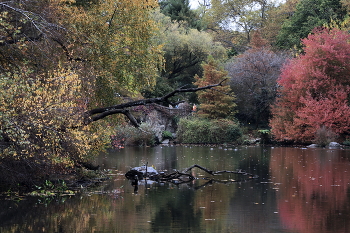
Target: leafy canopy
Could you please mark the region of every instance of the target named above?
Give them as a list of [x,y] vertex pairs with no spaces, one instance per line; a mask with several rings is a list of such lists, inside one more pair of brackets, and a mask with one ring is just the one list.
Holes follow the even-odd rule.
[[[0,89],[0,144],[0,171],[9,171],[13,161],[21,162],[27,169],[31,168],[42,177],[48,173],[56,171],[52,168],[64,169],[87,160],[94,149],[101,149],[109,135],[108,121],[101,121],[88,126],[83,125],[84,113],[96,106],[118,102],[115,97],[120,94],[136,95],[143,86],[153,86],[162,60],[162,46],[155,38],[157,26],[151,15],[152,11],[159,4],[155,1],[137,0],[106,0],[76,1],[72,0],[28,1],[10,1],[0,2]],[[15,170],[10,174],[0,173],[0,180],[4,180],[3,176],[22,178],[27,176],[26,171]],[[123,118],[113,117],[114,123],[119,125]]]
[[321,30],[316,30],[302,41],[305,47],[305,53],[297,58],[293,59],[284,67],[278,83],[281,87],[280,91],[280,95],[272,109],[273,117],[270,123],[272,128],[272,132],[277,140],[291,140],[304,142],[313,140],[318,129],[325,127],[338,135],[348,134],[350,129],[349,84],[350,86],[350,37],[349,33],[335,29],[323,29]]
[[[250,42],[252,33],[257,29],[263,27],[267,18],[267,10],[274,6],[273,4],[267,1],[251,0],[211,0],[211,7],[209,12],[209,16],[212,23],[211,27],[228,29],[229,28],[237,33],[239,37],[244,36],[240,40],[242,41],[236,41],[236,43],[241,43],[246,45]],[[237,40],[237,37],[232,39]]]
[[158,4],[160,4],[160,8],[162,13],[165,15],[170,17],[172,21],[178,22],[178,23],[182,24],[184,23],[188,25],[184,25],[198,30],[201,30],[203,27],[200,19],[196,12],[190,8],[189,1],[190,0],[163,0]]
[[280,32],[277,38],[277,46],[284,49],[288,49],[296,47],[300,49],[300,39],[306,38],[311,31],[316,27],[320,27],[324,26],[334,20],[339,22],[343,21],[347,13],[342,5],[340,0],[304,0],[298,2],[295,13],[284,23]]
[[210,55],[220,61],[224,61],[227,57],[225,48],[219,43],[214,41],[211,35],[204,31],[199,31],[195,29],[190,29],[177,22],[172,22],[170,18],[158,12],[155,12],[154,17],[159,26],[159,35],[156,37],[164,44],[163,48],[164,56],[164,65],[157,80],[156,86],[153,88],[149,88],[144,91],[144,97],[158,97],[168,93],[173,89],[186,85],[189,87],[193,84],[195,74],[202,75],[203,72],[201,63],[207,60]]
[[157,42],[155,38],[158,28],[152,16],[153,9],[158,5],[156,1],[138,0],[125,0],[119,1],[107,0],[105,1],[99,1],[84,8],[80,7],[75,4],[65,4],[61,3],[59,6],[64,16],[69,15],[69,17],[62,18],[62,23],[68,26],[72,34],[70,38],[70,47],[71,53],[82,54],[85,58],[93,66],[98,77],[96,84],[98,89],[103,90],[106,86],[106,81],[114,93],[125,90],[131,93],[136,93],[146,86],[152,87],[155,83],[155,78],[158,72],[158,68],[162,61],[162,45]]

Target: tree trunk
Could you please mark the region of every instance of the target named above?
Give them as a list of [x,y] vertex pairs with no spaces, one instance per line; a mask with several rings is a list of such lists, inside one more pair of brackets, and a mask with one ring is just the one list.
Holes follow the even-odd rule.
[[110,115],[119,114],[123,114],[129,119],[133,126],[139,127],[139,123],[137,122],[135,118],[130,112],[128,108],[136,106],[150,104],[154,103],[159,104],[164,104],[175,106],[179,103],[184,101],[176,102],[171,102],[169,99],[179,93],[190,92],[196,92],[202,90],[210,89],[218,86],[222,86],[222,83],[227,79],[224,79],[219,83],[197,88],[186,88],[186,89],[182,87],[175,90],[161,97],[155,98],[143,99],[135,101],[131,101],[129,102],[107,107],[100,108],[96,108],[89,111],[85,112],[84,120],[84,124],[87,125],[93,122],[104,118]]

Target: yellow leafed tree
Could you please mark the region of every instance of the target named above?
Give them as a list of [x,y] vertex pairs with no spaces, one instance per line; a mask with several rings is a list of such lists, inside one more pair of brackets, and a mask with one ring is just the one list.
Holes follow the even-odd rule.
[[[94,143],[94,139],[89,137],[88,130],[88,126],[81,126],[82,118],[83,114],[86,110],[86,100],[81,94],[81,82],[76,74],[71,70],[59,69],[44,75],[38,76],[34,76],[28,71],[17,73],[11,75],[5,74],[0,75],[0,86],[1,90],[0,95],[0,129],[2,140],[8,144],[2,151],[0,157],[2,161],[6,160],[23,161],[29,166],[28,170],[44,175],[50,171],[52,172],[55,168],[72,167],[76,162],[85,160],[84,156]],[[2,172],[9,173],[8,169],[1,168]],[[5,165],[0,162],[1,166]]]
[[[0,117],[0,180],[10,178],[17,183],[29,177],[42,177],[57,170],[61,171],[85,161],[92,150],[101,146],[110,135],[109,118],[87,126],[83,124],[84,113],[97,106],[104,106],[120,102],[118,95],[136,95],[143,87],[154,85],[156,75],[162,62],[162,46],[155,38],[157,27],[151,16],[152,9],[157,7],[157,1],[135,0],[93,0],[89,1],[75,0],[60,0],[40,1],[28,0],[25,5],[17,1],[1,2],[0,27],[1,38],[0,43]],[[122,118],[114,117],[115,123]],[[42,13],[39,9],[45,9]]]
[[[152,9],[158,6],[157,1],[137,0],[106,0],[104,1],[95,1],[87,6],[76,4],[77,0],[68,5],[66,1],[57,1],[58,7],[63,15],[69,15],[69,17],[62,18],[62,23],[69,26],[69,31],[73,32],[70,38],[70,47],[69,49],[73,57],[83,57],[93,66],[96,73],[95,88],[100,99],[97,105],[113,104],[115,93],[122,93],[124,92],[136,94],[142,88],[147,87],[151,87],[155,84],[155,80],[157,73],[162,61],[162,46],[154,39],[158,28],[151,15]],[[109,92],[109,96],[105,94]]]

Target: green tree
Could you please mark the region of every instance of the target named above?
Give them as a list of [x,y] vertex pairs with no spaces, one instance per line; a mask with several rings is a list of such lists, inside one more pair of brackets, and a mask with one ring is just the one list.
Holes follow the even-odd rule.
[[165,15],[170,17],[172,21],[175,21],[179,23],[186,23],[190,28],[194,28],[198,30],[204,29],[203,28],[203,26],[199,17],[196,12],[197,11],[191,10],[189,3],[189,0],[163,0],[158,4],[160,4],[160,8],[162,13]]
[[[236,105],[234,101],[235,99],[233,92],[228,84],[223,84],[215,88],[204,91],[198,93],[198,98],[200,103],[200,107],[198,111],[198,115],[207,118],[211,119],[228,118],[233,118],[235,113],[235,109]],[[202,64],[204,70],[204,74],[201,79],[198,75],[195,77],[196,81],[194,84],[200,87],[206,86],[213,83],[218,83],[222,81],[227,78],[227,72],[220,68],[217,62],[215,62],[213,58],[210,58],[207,63]]]
[[[187,85],[191,86],[195,80],[194,79],[195,74],[202,75],[202,68],[201,63],[207,60],[208,56],[213,56],[216,60],[223,61],[227,59],[226,50],[220,43],[214,42],[210,34],[204,31],[199,31],[195,29],[189,29],[176,22],[172,22],[170,18],[160,13],[154,15],[160,26],[160,30],[157,38],[164,43],[163,49],[164,53],[164,66],[160,74],[161,78],[159,78],[155,87],[144,91],[145,97],[156,97],[168,93],[170,89],[177,88],[181,86]],[[191,102],[195,102],[195,95],[191,94]]]
[[[155,40],[155,36],[157,31],[157,26],[152,17],[153,8],[157,7],[156,1],[137,0],[139,1],[124,0],[117,3],[112,0],[101,1],[86,8],[77,7],[73,5],[61,3],[60,7],[64,18],[62,19],[63,24],[68,25],[69,29],[72,33],[69,42],[64,46],[69,49],[69,53],[83,56],[87,64],[94,67],[95,74],[98,78],[93,81],[98,89],[112,88],[110,100],[101,104],[111,104],[116,94],[125,91],[130,94],[136,94],[146,86],[152,87],[155,83],[155,78],[162,60],[162,45]],[[109,87],[104,86],[107,83]]]
[[324,26],[328,24],[333,20],[339,21],[339,22],[343,21],[346,15],[346,11],[343,7],[340,0],[302,0],[297,4],[295,13],[286,21],[285,21],[279,34],[277,38],[276,45],[283,49],[289,49],[295,47],[300,48],[301,44],[300,39],[306,38],[311,31],[316,27]]
[[296,6],[299,0],[288,0],[283,3],[278,3],[272,4],[266,9],[265,13],[266,19],[263,24],[262,27],[259,27],[259,32],[261,33],[262,37],[268,41],[270,45],[275,45],[276,43],[276,38],[280,31],[284,22],[294,14]]

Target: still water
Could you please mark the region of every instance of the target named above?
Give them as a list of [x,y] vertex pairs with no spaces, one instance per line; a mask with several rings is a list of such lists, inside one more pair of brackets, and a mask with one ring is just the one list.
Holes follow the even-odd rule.
[[[50,199],[36,198],[28,198],[18,201],[0,200],[0,233],[15,232],[137,232],[191,232],[274,233],[280,232],[335,233],[350,232],[350,150],[336,149],[320,149],[265,147],[241,147],[231,148],[189,147],[176,146],[178,147],[127,148],[101,155],[96,161],[108,172],[110,179],[101,186],[92,190],[86,190],[81,194]],[[198,178],[192,182],[178,185],[167,183],[141,183],[137,193],[123,174],[133,167],[147,163],[159,171],[172,172],[176,169],[182,171],[195,163],[214,171],[243,169],[250,173],[258,175],[259,179],[245,180],[239,175],[229,175],[215,176],[211,182],[202,178],[211,176],[195,167],[191,173]]]

